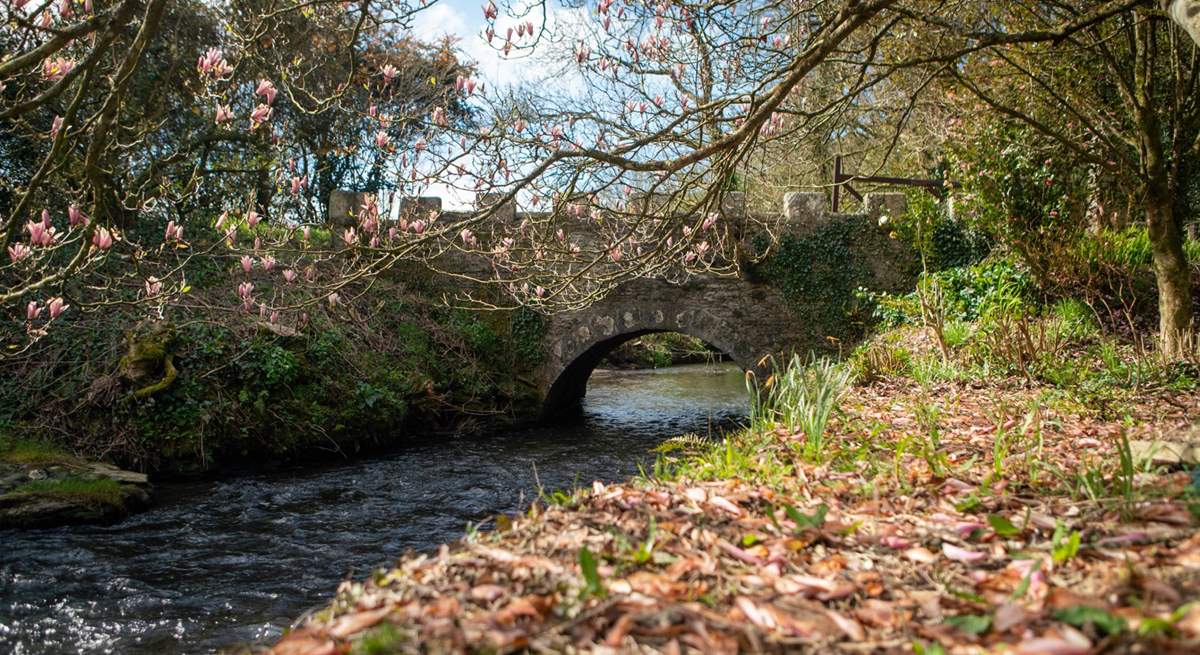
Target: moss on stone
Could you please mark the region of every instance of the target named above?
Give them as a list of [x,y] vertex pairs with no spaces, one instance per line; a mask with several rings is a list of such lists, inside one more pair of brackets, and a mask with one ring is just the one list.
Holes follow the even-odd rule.
[[13,464],[45,465],[50,464],[72,464],[78,460],[74,456],[50,444],[40,441],[18,439],[4,436],[0,436],[0,461]]
[[175,326],[168,322],[153,323],[148,329],[131,331],[126,335],[127,351],[120,361],[121,376],[136,383],[161,374],[161,378],[154,382],[140,387],[133,392],[135,398],[145,398],[169,388],[178,376],[170,349],[175,339]]
[[124,509],[124,494],[120,484],[113,479],[101,478],[90,480],[74,477],[68,477],[57,479],[35,480],[15,488],[6,495],[29,495],[73,501],[92,506],[110,506],[120,509]]

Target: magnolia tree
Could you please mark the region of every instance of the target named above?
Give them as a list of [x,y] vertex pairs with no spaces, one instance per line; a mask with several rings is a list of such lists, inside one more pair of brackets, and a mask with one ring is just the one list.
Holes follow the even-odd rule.
[[[1031,25],[1008,23],[987,5],[967,0],[754,0],[722,2],[599,0],[553,14],[545,3],[483,4],[483,39],[504,58],[543,57],[558,82],[538,88],[491,89],[454,61],[435,58],[426,83],[390,58],[418,7],[404,3],[252,1],[215,6],[221,30],[191,57],[187,108],[204,119],[174,147],[133,148],[156,129],[122,111],[138,73],[162,39],[167,0],[100,2],[8,0],[1,35],[7,54],[0,62],[2,137],[30,147],[9,149],[0,164],[6,176],[0,305],[18,313],[30,335],[42,334],[68,311],[88,311],[117,301],[161,306],[188,289],[188,264],[199,255],[224,257],[237,286],[229,302],[274,324],[301,324],[313,302],[336,307],[372,277],[410,259],[472,280],[485,291],[465,292],[463,300],[483,306],[524,304],[550,311],[580,307],[627,280],[648,275],[679,279],[702,272],[733,273],[743,238],[772,225],[743,215],[730,193],[736,172],[774,143],[789,143],[847,129],[886,106],[893,143],[927,81],[973,53],[1031,43],[1054,43],[1150,2],[1119,0],[1057,11]],[[401,200],[436,189],[475,193],[486,200],[471,212],[442,212],[368,196],[347,225],[330,226],[303,206],[317,160],[333,153]],[[267,207],[261,194],[229,193],[202,219],[180,214],[189,199],[221,185],[220,175],[209,175],[207,143],[219,135],[224,144],[248,141],[261,146],[252,157],[226,155],[237,166],[251,158],[283,199]],[[303,138],[297,133],[306,122],[331,127],[353,125],[363,139]],[[142,183],[132,189],[114,183],[112,170],[135,168]]]

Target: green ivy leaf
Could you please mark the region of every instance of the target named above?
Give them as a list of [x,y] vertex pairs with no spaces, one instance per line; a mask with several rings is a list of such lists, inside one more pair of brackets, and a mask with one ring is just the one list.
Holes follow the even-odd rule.
[[1101,608],[1079,605],[1058,610],[1052,615],[1055,619],[1071,625],[1078,628],[1082,628],[1089,624],[1093,624],[1107,635],[1114,635],[1125,631],[1128,627],[1126,622],[1123,618],[1116,616]]
[[992,624],[992,617],[987,615],[960,615],[956,616],[948,616],[944,618],[944,623],[953,627],[965,633],[978,636],[987,632],[990,628]]
[[785,513],[796,525],[796,531],[797,533],[810,529],[818,529],[823,527],[828,510],[828,506],[825,503],[818,506],[813,515],[806,515],[790,504],[785,506]]
[[1013,523],[1003,516],[995,515],[989,515],[987,520],[998,536],[1007,537],[1018,535],[1020,531]]
[[1060,564],[1069,560],[1077,555],[1080,547],[1081,539],[1081,533],[1077,531],[1068,531],[1064,523],[1058,522],[1052,540],[1052,556],[1053,560],[1056,564]]
[[982,504],[981,500],[974,493],[968,497],[955,505],[956,510],[962,513],[969,513],[980,507]]

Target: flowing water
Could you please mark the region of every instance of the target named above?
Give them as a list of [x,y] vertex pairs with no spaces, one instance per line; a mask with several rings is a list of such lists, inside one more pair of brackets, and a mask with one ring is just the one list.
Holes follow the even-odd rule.
[[687,432],[707,432],[744,414],[746,400],[740,371],[727,363],[630,372],[597,371],[591,379],[581,418],[566,424],[540,427],[485,438],[424,440],[385,456],[296,471],[159,487],[159,506],[113,526],[85,526],[44,531],[0,532],[0,653],[210,653],[231,645],[270,639],[303,612],[326,601],[343,578],[363,575],[409,550],[428,550],[461,536],[466,526],[497,514],[516,512],[537,494],[538,482],[548,490],[628,477],[653,460],[652,449],[665,438]]

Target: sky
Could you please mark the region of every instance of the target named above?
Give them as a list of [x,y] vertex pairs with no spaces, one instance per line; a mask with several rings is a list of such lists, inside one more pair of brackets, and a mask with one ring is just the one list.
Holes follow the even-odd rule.
[[[414,19],[413,35],[422,41],[435,42],[448,35],[457,38],[459,48],[467,58],[477,64],[477,78],[486,83],[489,90],[496,90],[519,83],[538,81],[545,77],[544,70],[536,55],[531,57],[516,55],[508,59],[497,49],[488,44],[484,35],[487,24],[483,16],[482,6],[487,0],[438,0],[435,4],[419,12]],[[474,194],[454,189],[444,184],[435,183],[424,193],[443,198],[444,208],[455,210],[469,209],[474,207]],[[498,47],[504,42],[502,35],[510,25],[516,25],[518,21],[505,15],[506,2],[495,0],[500,12],[496,25],[497,34],[493,42]],[[564,9],[553,0],[546,0],[547,20],[552,24],[563,12],[572,11]],[[536,29],[540,29],[543,21],[541,10],[531,13],[527,18],[533,21]]]

